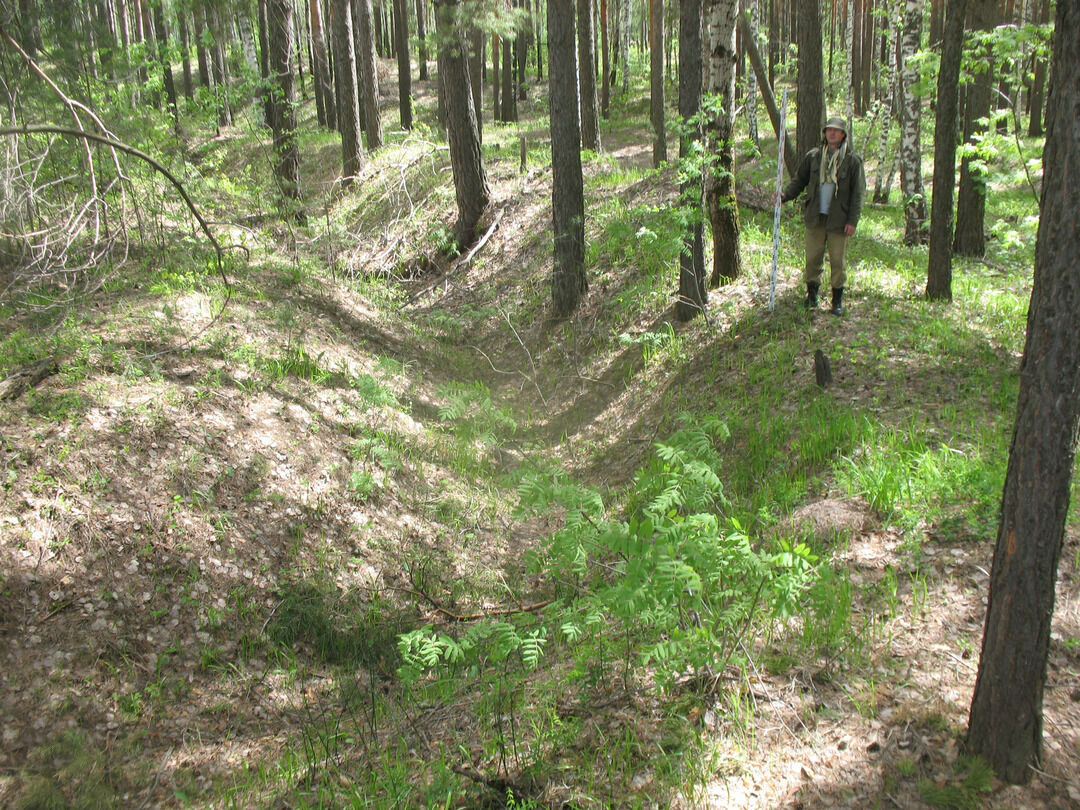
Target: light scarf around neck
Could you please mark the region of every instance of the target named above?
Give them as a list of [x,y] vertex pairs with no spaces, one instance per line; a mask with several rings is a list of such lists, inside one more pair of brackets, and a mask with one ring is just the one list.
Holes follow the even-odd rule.
[[822,151],[819,182],[822,184],[827,183],[836,184],[838,170],[846,155],[847,145],[846,137],[837,150],[829,149],[827,144],[822,147]]

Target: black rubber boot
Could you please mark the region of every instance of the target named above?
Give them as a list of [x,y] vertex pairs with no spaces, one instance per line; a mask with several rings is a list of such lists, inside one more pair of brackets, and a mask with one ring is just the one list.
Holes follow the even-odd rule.
[[819,283],[813,282],[807,282],[807,295],[803,305],[808,309],[815,309],[818,305],[818,301]]
[[843,316],[843,310],[842,302],[843,292],[843,287],[838,288],[832,288],[832,301],[830,310],[830,314],[837,316]]

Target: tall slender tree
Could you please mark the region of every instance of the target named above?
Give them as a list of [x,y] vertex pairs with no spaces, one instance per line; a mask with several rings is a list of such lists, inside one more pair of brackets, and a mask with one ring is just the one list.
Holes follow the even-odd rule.
[[298,221],[303,221],[304,215],[299,203],[301,199],[299,155],[296,133],[295,96],[292,57],[292,28],[293,20],[291,0],[268,0],[268,24],[270,68],[273,82],[273,115],[271,121],[273,133],[273,158],[274,170],[280,192],[290,208],[289,214]]
[[475,242],[477,226],[490,201],[490,190],[483,162],[469,75],[468,48],[465,38],[465,24],[462,18],[460,0],[434,0],[438,46],[438,72],[446,107],[447,129],[458,214],[454,229],[455,243],[460,250]]
[[703,75],[702,52],[702,0],[680,0],[679,35],[679,112],[681,121],[680,153],[682,182],[680,186],[681,201],[687,215],[687,221],[680,258],[679,290],[675,316],[685,322],[706,308],[707,294],[705,285],[703,223],[703,170],[699,146],[703,138],[700,119]]
[[595,67],[596,61],[596,44],[594,20],[596,3],[592,0],[577,0],[578,78],[582,147],[599,153],[601,148],[599,115]]
[[394,6],[394,30],[398,69],[398,84],[399,106],[401,128],[407,131],[412,129],[413,123],[410,54],[409,47],[409,21],[408,0],[393,0]]
[[923,0],[906,0],[901,53],[901,124],[900,165],[901,185],[904,198],[905,224],[904,244],[908,246],[925,243],[927,236],[925,226],[927,219],[927,210],[921,175],[920,124],[921,112],[921,99],[914,90],[920,79],[915,57],[920,45],[923,10]]
[[[952,274],[951,255],[956,145],[953,137],[937,137],[935,141],[929,255],[926,294],[931,300],[952,300],[951,284]],[[939,133],[952,133],[956,131],[956,123],[959,80],[967,0],[947,0],[943,28],[937,88],[935,131]]]
[[798,72],[796,90],[797,119],[796,148],[800,156],[821,143],[825,115],[822,34],[819,0],[798,0],[798,24],[797,35],[798,57]]
[[343,186],[348,186],[359,173],[362,161],[363,149],[360,138],[361,127],[358,100],[356,61],[353,29],[352,8],[350,0],[332,0],[332,43],[334,54],[339,129],[341,134]]
[[379,149],[383,144],[384,139],[379,108],[379,89],[372,0],[353,0],[352,6],[356,31],[355,42],[359,104],[362,113],[361,119],[366,139],[367,148],[373,151]]
[[309,0],[310,27],[313,53],[313,75],[317,105],[322,107],[322,114],[319,118],[320,123],[331,129],[337,130],[337,113],[326,42],[323,26],[323,12],[320,0]]
[[665,35],[664,4],[663,0],[649,0],[650,18],[649,22],[650,74],[650,102],[651,120],[654,138],[653,143],[653,167],[659,167],[667,158],[665,112],[665,64],[664,59]]
[[[983,164],[973,152],[983,137],[991,107],[993,84],[993,48],[991,39],[984,36],[982,46],[973,50],[968,48],[968,58],[974,58],[978,68],[974,82],[968,85],[964,105],[964,141],[967,148],[962,158],[956,205],[956,222],[952,251],[958,255],[980,257],[985,254],[985,237],[984,233],[986,180]],[[998,0],[971,0],[970,27],[985,34],[994,28],[998,12]]]
[[1055,598],[1056,572],[1062,549],[1080,421],[1080,274],[1076,265],[1080,250],[1080,228],[1075,203],[1076,188],[1080,187],[1080,4],[1075,0],[1058,0],[1048,105],[1042,193],[1034,272],[1014,431],[1011,442],[989,590],[983,642],[965,746],[969,753],[983,757],[999,778],[1012,783],[1028,783],[1042,756],[1043,699]]
[[710,102],[707,120],[708,152],[711,162],[706,178],[706,193],[713,247],[713,267],[710,283],[714,285],[741,276],[740,224],[734,177],[734,137],[735,105],[737,0],[708,0],[707,10],[709,53],[707,98]]
[[553,315],[565,318],[574,311],[588,287],[584,261],[584,203],[577,81],[578,70],[575,43],[575,0],[548,0],[547,11],[549,58],[549,92],[553,185],[553,232],[554,238],[552,288]]
[[427,81],[429,77],[427,64],[428,60],[427,41],[427,13],[425,0],[415,0],[417,27],[418,51],[418,77],[420,81]]

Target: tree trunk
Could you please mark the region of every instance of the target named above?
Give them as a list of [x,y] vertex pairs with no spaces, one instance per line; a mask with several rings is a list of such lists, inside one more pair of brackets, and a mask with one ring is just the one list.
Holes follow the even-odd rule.
[[256,101],[260,106],[262,118],[260,124],[269,127],[273,114],[273,107],[271,95],[268,89],[270,82],[270,73],[267,10],[267,0],[258,0],[257,6],[259,47],[259,68],[261,81],[256,92]]
[[581,136],[583,148],[597,152],[601,150],[595,65],[596,61],[596,44],[594,18],[595,4],[594,0],[577,0],[578,24],[577,28],[579,77]]
[[[1047,70],[1046,58],[1036,54],[1031,93],[1029,97],[1029,117],[1028,136],[1033,137],[1041,137],[1043,133],[1043,101]],[[1038,13],[1035,20],[1036,24],[1046,22],[1049,18],[1049,12],[1050,0],[1040,0],[1038,4]]]
[[361,119],[365,134],[367,148],[372,151],[380,149],[384,142],[379,105],[379,90],[372,0],[353,0],[355,36],[354,43],[357,65],[355,73],[358,83],[359,105],[362,112]]
[[741,276],[740,234],[741,230],[734,178],[734,146],[736,39],[735,35],[738,9],[737,0],[708,0],[709,60],[707,93],[717,101],[708,119],[709,153],[713,160],[706,178],[706,194],[713,245],[713,266],[710,283],[714,286]]
[[[225,36],[218,9],[211,5],[207,11],[207,17],[212,39],[210,47],[210,65],[214,80],[214,86],[217,97],[218,111],[218,127],[232,126],[232,112],[227,90],[229,74],[227,60],[225,54]],[[269,27],[269,5],[268,7],[268,29]],[[272,40],[269,49],[273,49]]]
[[483,136],[483,115],[482,111],[483,85],[484,48],[486,41],[486,37],[482,28],[473,24],[470,29],[470,39],[471,45],[469,58],[470,78],[474,109],[478,137],[482,144]]
[[601,51],[602,55],[602,75],[600,101],[601,116],[606,120],[609,115],[610,89],[612,78],[612,63],[610,57],[610,50],[608,16],[609,5],[608,0],[600,0]]
[[417,35],[418,39],[418,60],[419,72],[418,77],[420,81],[427,81],[429,77],[427,63],[428,59],[426,35],[426,27],[427,25],[425,0],[416,0]]
[[[881,133],[878,152],[876,177],[872,201],[877,204],[885,204],[888,200],[888,191],[884,181],[891,162],[889,158],[889,141],[891,129],[892,111],[894,101],[899,109],[903,106],[900,81],[895,81],[890,70],[891,62],[887,56],[894,51],[899,56],[899,49],[890,48],[887,39],[883,49],[883,67],[885,94],[886,98],[881,101]],[[901,74],[901,66],[897,65],[896,76]],[[885,30],[891,30],[891,20]],[[919,175],[921,180],[921,170]]]
[[183,92],[186,99],[190,100],[194,97],[193,78],[190,56],[190,32],[188,24],[187,12],[183,10],[177,11],[178,23],[183,82]]
[[406,131],[411,130],[413,125],[411,77],[411,69],[409,49],[408,0],[394,0],[394,25],[398,70],[398,86],[400,121],[401,128]]
[[274,85],[272,94],[274,111],[272,119],[273,137],[273,156],[274,170],[280,191],[286,203],[288,214],[301,223],[305,219],[299,203],[301,197],[299,167],[299,154],[296,137],[295,98],[291,51],[292,29],[292,0],[268,0],[268,31],[271,78]]
[[651,121],[654,135],[653,148],[653,167],[657,168],[666,161],[665,101],[664,50],[664,9],[663,0],[649,0],[650,18],[649,36],[650,59],[650,101]]
[[352,11],[350,0],[332,0],[332,46],[334,54],[335,74],[337,89],[337,108],[338,127],[341,134],[343,187],[348,187],[359,173],[362,161],[363,150],[360,138],[361,127],[358,98],[357,77]]
[[[757,119],[758,111],[757,103],[758,87],[758,81],[756,72],[751,63],[751,69],[746,71],[746,112],[749,137],[756,147],[760,148],[760,138]],[[750,25],[743,29],[742,36],[745,49],[749,55],[750,43],[747,39],[751,36],[756,36],[759,8],[758,0],[746,0],[746,6]],[[757,48],[757,43],[753,42],[755,49]]]
[[500,70],[500,39],[498,35],[492,35],[492,87],[493,109],[493,120],[500,123],[503,119],[503,113],[501,103]]
[[[756,35],[745,13],[741,16],[740,21],[743,26],[744,40],[751,63],[757,76],[758,83],[774,132],[779,140],[780,124],[780,111],[777,106],[767,75],[766,69],[756,45]],[[793,139],[785,134],[784,147],[784,164],[790,178],[797,172],[799,159],[796,154]]]
[[925,232],[927,212],[921,174],[920,125],[921,109],[921,98],[912,90],[920,80],[914,57],[919,48],[923,10],[923,0],[906,0],[903,33],[901,79],[901,128],[900,161],[901,186],[904,199],[905,223],[904,244],[910,246],[924,243],[929,236]]
[[553,313],[556,318],[567,317],[575,310],[588,285],[584,262],[584,202],[577,83],[578,69],[575,42],[575,0],[548,0],[547,10],[550,90],[549,94],[553,182],[553,233],[554,237],[552,291]]
[[800,157],[822,142],[822,130],[825,120],[824,83],[821,20],[818,0],[798,0],[797,44],[798,48],[798,73],[796,91],[797,119],[796,152]]
[[332,130],[338,129],[336,102],[332,85],[325,33],[323,29],[323,12],[319,0],[310,0],[309,5],[311,34],[314,56],[313,76],[317,101],[322,98],[323,115],[319,122]]
[[[962,159],[956,210],[956,228],[953,243],[953,252],[964,256],[981,257],[985,252],[984,222],[985,212],[986,178],[974,156],[966,155]],[[964,107],[964,142],[971,147],[979,141],[986,130],[985,122],[990,113],[993,82],[993,61],[992,48],[988,45],[976,54],[976,58],[985,68],[967,89]],[[972,0],[971,15],[971,28],[982,31],[992,31],[996,18],[997,0]]]
[[926,296],[933,300],[952,300],[951,281],[952,276],[951,255],[956,143],[951,134],[956,131],[956,122],[959,78],[967,0],[947,0],[943,31],[937,90],[935,131],[943,136],[935,139],[934,165],[927,287]]
[[1080,229],[1076,228],[1075,191],[1080,183],[1080,6],[1075,0],[1058,0],[1044,158],[1043,187],[1026,345],[1020,371],[1020,387],[991,576],[982,652],[970,714],[965,750],[984,759],[999,778],[1012,783],[1028,783],[1042,755],[1043,699],[1054,604],[1057,566],[1062,549],[1080,417],[1080,275],[1076,264],[1080,251]]
[[175,131],[179,133],[178,103],[169,48],[168,35],[162,5],[154,6],[154,24],[158,45],[158,57],[162,69],[163,81],[166,97],[166,106],[174,121]]
[[[509,37],[503,39],[501,44],[502,62],[501,74],[502,80],[502,88],[501,97],[502,109],[501,120],[505,122],[517,122],[517,96],[515,86],[515,73],[513,65],[513,40]],[[517,35],[515,31],[515,39]]]
[[[193,19],[197,58],[197,67],[200,84],[204,87],[213,88],[212,74],[210,68],[210,60],[205,41],[206,24],[204,14],[200,4],[196,2],[193,6]],[[121,29],[126,31],[126,23]],[[264,4],[260,3],[260,12]]]
[[454,236],[458,249],[463,249],[475,242],[477,225],[490,202],[490,192],[482,157],[470,81],[467,49],[459,0],[435,0],[438,53],[438,71],[446,106],[447,130],[458,214],[454,229]]
[[702,126],[695,120],[700,113],[702,96],[702,0],[680,0],[679,53],[679,112],[683,127],[680,139],[680,159],[684,162],[681,171],[684,179],[680,186],[681,201],[687,212],[687,224],[680,256],[679,288],[675,316],[682,321],[688,321],[707,307],[705,280],[703,231],[703,173],[699,157],[695,153],[695,144],[702,140]]

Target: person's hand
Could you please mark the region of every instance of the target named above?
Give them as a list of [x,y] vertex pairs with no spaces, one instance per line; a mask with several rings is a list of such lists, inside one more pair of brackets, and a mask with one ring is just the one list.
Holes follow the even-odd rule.
[[849,237],[853,235],[856,230],[856,226],[853,224],[846,224],[844,230],[845,235]]

